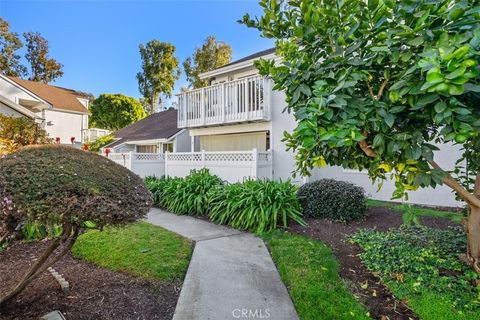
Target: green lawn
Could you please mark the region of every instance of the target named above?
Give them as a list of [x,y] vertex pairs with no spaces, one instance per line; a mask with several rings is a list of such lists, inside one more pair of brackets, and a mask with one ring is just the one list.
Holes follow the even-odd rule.
[[301,320],[332,319],[369,319],[367,311],[361,303],[356,300],[348,290],[346,285],[338,273],[338,264],[331,250],[322,243],[306,237],[295,235],[279,231],[261,235],[267,244],[283,280],[288,289]]
[[81,235],[73,247],[72,252],[74,256],[111,270],[124,272],[150,279],[169,281],[184,278],[192,253],[192,242],[162,228],[143,222],[139,222],[123,227],[107,227],[103,231],[93,230]]
[[[452,220],[453,222],[460,223],[463,218],[463,214],[460,212],[455,212],[439,210],[412,205],[413,210],[417,215],[424,216],[429,216],[446,218]],[[367,199],[367,207],[385,207],[399,212],[403,212],[403,205],[398,203],[394,203],[390,202],[371,199]]]

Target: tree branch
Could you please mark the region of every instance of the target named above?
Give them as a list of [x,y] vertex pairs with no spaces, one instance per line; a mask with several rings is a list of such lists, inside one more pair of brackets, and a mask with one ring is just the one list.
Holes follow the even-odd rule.
[[[443,183],[451,188],[458,193],[461,198],[465,200],[468,204],[478,208],[480,208],[480,199],[479,199],[473,194],[472,194],[462,186],[461,186],[459,182],[455,180],[452,176],[444,171],[435,161],[431,160],[428,160],[429,164],[435,169],[441,170],[447,174],[443,179]],[[476,179],[479,179],[478,175]]]
[[378,93],[376,97],[376,99],[378,102],[381,98],[383,94],[383,92],[385,88],[389,81],[389,79],[385,79],[382,83],[379,89]]
[[[359,145],[363,152],[369,157],[376,157],[376,152],[367,144],[366,140],[361,140],[363,141],[359,141],[358,145]],[[362,135],[366,137],[368,136],[368,132],[364,131],[366,132],[361,133],[364,134]]]

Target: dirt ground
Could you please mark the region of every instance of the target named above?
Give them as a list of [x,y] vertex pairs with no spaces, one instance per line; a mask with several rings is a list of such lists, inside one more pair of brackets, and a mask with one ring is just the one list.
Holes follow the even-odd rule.
[[[48,272],[32,282],[20,295],[0,309],[0,319],[4,320],[17,319],[37,319],[41,316],[54,310],[60,310],[68,320],[85,319],[120,319],[171,319],[178,299],[182,283],[163,283],[145,280],[125,274],[110,271],[73,258],[68,254],[54,266],[57,271],[64,276],[70,285],[70,294],[64,294],[59,285]],[[0,254],[0,294],[4,294],[14,283],[15,279],[22,275],[48,243],[42,242],[16,243]]]
[[[289,232],[308,236],[326,243],[333,251],[340,264],[340,276],[346,280],[354,294],[369,308],[371,317],[375,319],[419,319],[406,305],[405,302],[398,300],[380,280],[363,266],[358,255],[362,251],[359,247],[346,241],[346,237],[361,229],[374,229],[380,231],[385,231],[391,228],[398,228],[402,223],[402,215],[387,208],[368,208],[366,217],[362,220],[348,224],[336,223],[321,219],[307,219],[307,226],[293,225],[289,228]],[[456,224],[447,219],[421,216],[422,225],[438,228],[445,228]]]

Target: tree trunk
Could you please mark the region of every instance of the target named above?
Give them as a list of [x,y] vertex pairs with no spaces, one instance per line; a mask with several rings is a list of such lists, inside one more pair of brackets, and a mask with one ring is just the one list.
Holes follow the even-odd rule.
[[470,263],[476,272],[480,272],[480,207],[469,205],[469,214],[465,225],[467,233],[467,257]]

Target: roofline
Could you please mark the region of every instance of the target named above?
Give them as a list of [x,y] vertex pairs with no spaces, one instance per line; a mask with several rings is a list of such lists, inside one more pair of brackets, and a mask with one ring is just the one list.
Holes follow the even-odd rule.
[[277,60],[279,58],[274,54],[276,53],[271,53],[265,55],[253,58],[249,60],[231,64],[223,67],[202,73],[199,74],[200,79],[204,80],[205,79],[222,74],[235,71],[252,66],[253,66],[254,61],[261,59],[273,59]]
[[91,113],[87,111],[85,112],[77,111],[66,109],[59,108],[53,107],[48,111],[62,112],[76,114],[86,115],[90,115]]
[[33,119],[42,119],[40,116],[24,107],[20,105],[1,95],[0,96],[0,102],[1,102],[9,107],[22,114]]
[[167,141],[170,141],[174,139],[181,134],[187,130],[185,129],[180,129],[178,132],[167,138]]
[[38,99],[41,102],[49,108],[47,109],[52,109],[53,107],[53,105],[47,101],[40,97],[24,87],[20,84],[1,74],[0,73],[0,78],[1,78],[13,85],[22,90],[34,98]]

